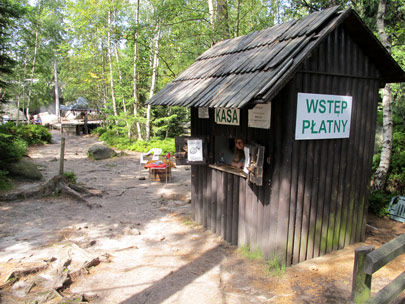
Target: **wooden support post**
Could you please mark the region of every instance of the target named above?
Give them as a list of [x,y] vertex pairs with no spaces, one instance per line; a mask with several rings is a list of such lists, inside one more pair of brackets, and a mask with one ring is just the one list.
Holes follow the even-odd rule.
[[356,249],[355,252],[354,268],[353,272],[352,291],[351,299],[352,303],[363,303],[370,297],[371,293],[371,287],[372,275],[369,275],[364,272],[364,267],[366,255],[374,250],[374,246],[363,246]]
[[60,154],[59,171],[59,176],[62,176],[64,172],[64,158],[65,142],[65,138],[63,137],[61,137],[61,141]]

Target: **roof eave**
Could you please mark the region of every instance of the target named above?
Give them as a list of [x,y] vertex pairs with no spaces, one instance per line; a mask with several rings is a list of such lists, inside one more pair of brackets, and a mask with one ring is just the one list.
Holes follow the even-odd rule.
[[382,74],[382,81],[386,83],[405,82],[405,73],[385,47],[384,47],[380,41],[369,29],[354,10],[351,10],[351,12],[347,17],[345,21],[342,25],[348,33],[352,35],[356,42],[362,49],[366,50],[367,55],[374,63]]

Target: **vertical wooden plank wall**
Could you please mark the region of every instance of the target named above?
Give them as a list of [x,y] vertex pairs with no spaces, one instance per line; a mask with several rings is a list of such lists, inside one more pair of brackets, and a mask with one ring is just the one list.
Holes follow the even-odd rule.
[[[272,102],[271,130],[247,128],[247,108],[241,110],[241,126],[237,127],[214,124],[214,110],[210,108],[210,119],[198,119],[197,108],[191,111],[193,136],[206,135],[212,136],[239,137],[264,145],[266,149],[263,186],[259,187],[248,183],[245,178],[211,168],[207,165],[192,166],[192,202],[194,219],[232,244],[248,246],[252,249],[260,249],[266,257],[278,256],[280,260],[288,265],[316,257],[364,239],[369,181],[371,172],[379,81],[379,73],[362,51],[342,29],[336,29],[300,68],[292,79]],[[298,92],[353,96],[351,131],[349,139],[305,140],[295,141],[295,123]]]
[[[286,138],[281,144],[282,154],[290,153],[291,157],[276,159],[275,164],[280,167],[281,180],[290,180],[289,186],[279,185],[279,212],[285,212],[282,208],[286,203],[289,207],[288,223],[281,223],[278,216],[279,223],[277,227],[279,238],[287,237],[287,246],[277,240],[277,245],[286,250],[279,257],[285,260],[287,264],[296,263],[342,248],[349,244],[363,240],[372,160],[379,84],[378,82],[379,74],[375,67],[347,34],[338,28],[303,65],[297,74],[280,94],[283,100],[288,100],[288,102],[273,104],[283,109],[277,111],[283,117],[289,117],[276,125],[285,131],[282,136]],[[293,140],[295,130],[290,127],[291,118],[295,122],[296,102],[296,95],[299,92],[353,96],[353,102],[350,138],[312,141],[297,141]],[[272,244],[268,244],[271,251],[280,252]],[[289,115],[289,111],[294,112],[294,120]],[[273,204],[273,194],[269,204]],[[275,130],[274,137],[279,136]]]

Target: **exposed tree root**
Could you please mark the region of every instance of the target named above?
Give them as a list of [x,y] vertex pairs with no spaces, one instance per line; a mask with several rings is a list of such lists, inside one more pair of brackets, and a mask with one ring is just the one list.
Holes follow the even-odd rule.
[[15,201],[24,200],[28,198],[40,198],[49,196],[54,195],[59,195],[61,194],[66,195],[75,200],[86,205],[90,209],[94,207],[101,207],[101,205],[88,202],[84,197],[97,196],[101,196],[101,193],[96,193],[89,190],[85,188],[71,183],[63,176],[57,175],[35,189],[27,191],[23,191],[6,194],[0,196],[0,200],[5,201]]
[[[93,258],[89,261],[82,262],[79,267],[73,265],[72,257],[59,259],[53,258],[44,265],[17,270],[12,271],[3,285],[0,285],[0,303],[1,301],[1,296],[5,295],[10,298],[19,297],[24,296],[24,303],[48,303],[48,299],[54,303],[53,299],[59,303],[76,303],[89,302],[96,299],[97,295],[92,296],[81,294],[71,293],[70,286],[76,281],[90,273],[90,269],[97,266],[103,262],[109,262],[110,255],[107,253],[101,256]],[[19,283],[19,286],[14,285]],[[77,266],[77,259],[75,263]]]

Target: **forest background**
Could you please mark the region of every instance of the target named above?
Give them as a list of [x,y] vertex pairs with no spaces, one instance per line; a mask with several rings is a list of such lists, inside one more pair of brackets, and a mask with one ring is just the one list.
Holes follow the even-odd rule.
[[[218,41],[243,35],[287,21],[305,16],[314,11],[337,5],[343,9],[350,6],[357,12],[401,66],[405,68],[405,0],[354,0],[350,1],[330,0],[317,1],[307,0],[43,0],[0,0],[0,97],[2,102],[12,103],[28,114],[50,104],[73,104],[80,97],[87,98],[91,108],[101,111],[105,125],[97,130],[102,139],[119,148],[139,149],[144,143],[167,139],[165,144],[172,145],[174,136],[182,134],[190,119],[189,109],[180,107],[150,107],[145,104],[155,93],[171,81],[193,62],[199,55]],[[375,213],[387,212],[377,206],[395,194],[405,195],[405,84],[391,84],[382,89],[378,120],[383,132],[382,151],[376,153],[373,166],[375,173],[375,191],[371,198],[377,200],[371,206],[377,205]]]

